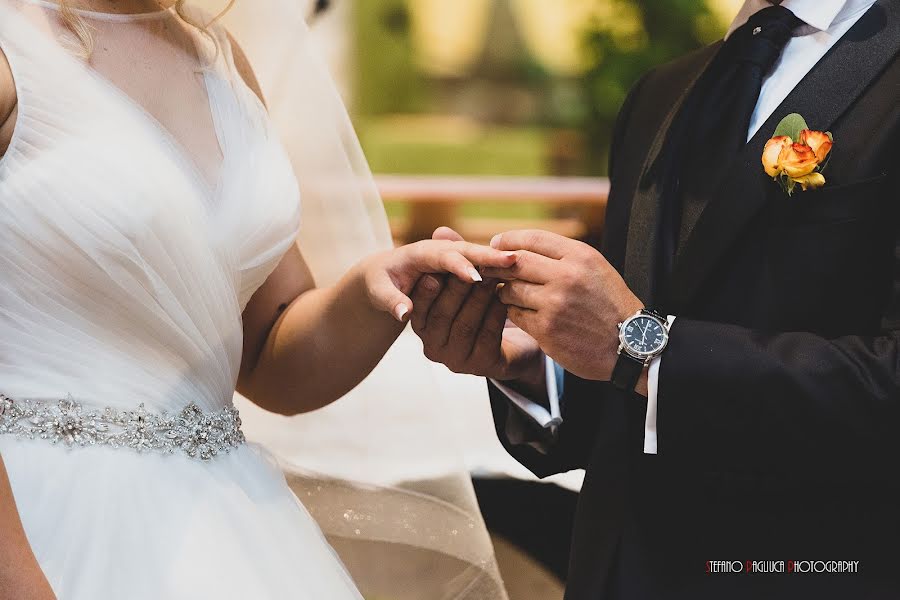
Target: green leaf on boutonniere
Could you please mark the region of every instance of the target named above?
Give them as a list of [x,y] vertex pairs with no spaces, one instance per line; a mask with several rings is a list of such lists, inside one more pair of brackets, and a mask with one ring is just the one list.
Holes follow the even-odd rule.
[[799,113],[791,113],[782,119],[775,131],[773,137],[784,136],[788,136],[795,142],[799,139],[801,131],[809,128],[804,118]]
[[783,176],[782,184],[785,191],[789,197],[792,195],[797,184],[794,180]]

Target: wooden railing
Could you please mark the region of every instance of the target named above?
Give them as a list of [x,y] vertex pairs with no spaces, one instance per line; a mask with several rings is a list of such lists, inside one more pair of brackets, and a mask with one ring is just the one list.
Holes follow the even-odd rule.
[[[453,227],[471,241],[485,242],[497,232],[513,229],[533,227],[552,231],[574,238],[596,237],[602,232],[609,182],[604,178],[551,177],[526,178],[512,177],[462,177],[381,175],[375,179],[385,202],[402,202],[410,204],[405,216],[391,219],[391,224],[395,239],[402,241],[412,241],[429,237],[435,228],[442,225]],[[498,218],[465,218],[460,210],[464,205],[483,202],[501,203],[539,204],[547,208],[542,217],[535,219]]]

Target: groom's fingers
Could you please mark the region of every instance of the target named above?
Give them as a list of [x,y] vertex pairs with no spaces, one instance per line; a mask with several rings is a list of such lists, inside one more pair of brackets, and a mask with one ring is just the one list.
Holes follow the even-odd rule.
[[433,275],[424,275],[417,283],[411,295],[413,303],[413,312],[410,320],[414,331],[421,336],[426,327],[428,314],[434,302],[440,293],[443,286],[443,280]]
[[486,281],[485,283],[474,286],[454,319],[450,329],[447,345],[448,358],[452,361],[464,362],[472,352],[487,311],[495,294],[496,281]]
[[516,263],[506,268],[486,267],[480,270],[483,277],[489,277],[501,280],[522,280],[542,284],[552,281],[558,269],[559,261],[533,252],[523,250],[517,252],[517,258]]
[[444,348],[447,344],[452,326],[472,287],[472,286],[453,277],[449,277],[441,292],[434,301],[429,311],[424,329],[425,333],[425,343],[433,349]]
[[563,236],[542,230],[517,230],[495,235],[490,244],[492,248],[507,251],[526,250],[552,258],[559,259],[563,258],[572,245],[580,243]]
[[508,306],[508,317],[518,327],[536,339],[541,336],[535,335],[538,331],[538,315],[537,311],[525,308],[521,308],[516,306]]
[[507,317],[507,307],[494,295],[489,305],[473,348],[469,358],[469,364],[479,366],[483,369],[494,365],[499,357],[498,350],[500,346]]
[[520,281],[512,281],[504,284],[499,291],[499,298],[504,304],[533,310],[537,310],[542,307],[541,296],[544,286],[532,283]]

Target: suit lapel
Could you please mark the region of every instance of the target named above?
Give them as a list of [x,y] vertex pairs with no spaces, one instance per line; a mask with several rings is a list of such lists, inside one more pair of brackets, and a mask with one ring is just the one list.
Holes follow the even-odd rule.
[[667,309],[675,311],[684,308],[737,239],[741,231],[765,205],[768,199],[782,196],[770,193],[775,186],[764,173],[760,162],[763,146],[784,116],[791,113],[801,113],[813,129],[827,130],[848,110],[859,96],[871,85],[900,49],[900,8],[895,0],[879,0],[839,41],[787,97],[727,168],[728,177],[703,211],[675,263],[672,275],[666,286]]
[[652,142],[641,170],[629,217],[623,275],[630,288],[643,302],[650,304],[654,293],[654,277],[657,252],[658,223],[662,191],[651,171],[663,146],[674,119],[689,94],[721,46],[720,42],[708,48],[699,57],[700,64],[692,70],[692,75],[685,83],[680,94],[669,109]]

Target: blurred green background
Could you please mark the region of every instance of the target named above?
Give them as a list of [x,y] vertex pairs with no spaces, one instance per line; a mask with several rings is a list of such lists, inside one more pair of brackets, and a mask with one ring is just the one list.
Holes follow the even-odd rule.
[[[615,117],[630,86],[648,69],[722,37],[741,0],[353,0],[350,20],[352,28],[351,112],[374,173],[444,175],[605,176],[608,145]],[[539,217],[537,206],[481,203],[464,207],[465,216]],[[403,204],[388,202],[388,212],[395,217],[404,210]]]

